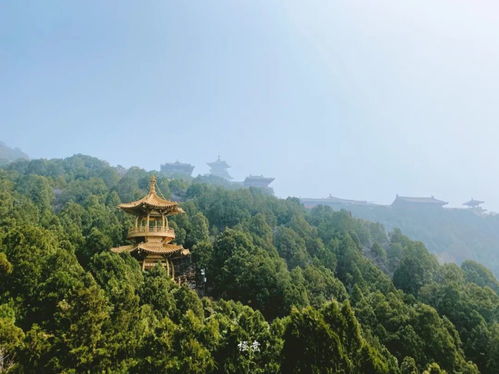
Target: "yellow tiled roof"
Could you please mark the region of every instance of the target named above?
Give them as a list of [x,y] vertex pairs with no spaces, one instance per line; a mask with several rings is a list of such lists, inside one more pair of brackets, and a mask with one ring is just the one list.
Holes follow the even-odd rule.
[[178,203],[164,199],[157,194],[156,189],[156,177],[154,176],[151,178],[149,191],[147,195],[141,199],[133,202],[125,203],[120,204],[119,207],[128,213],[135,214],[139,214],[145,210],[153,208],[151,209],[165,210],[167,215],[172,215],[184,213],[184,212],[179,206],[178,208]]
[[129,252],[129,253],[137,251],[144,251],[148,253],[155,254],[175,254],[186,255],[191,254],[189,250],[184,248],[180,245],[171,244],[153,243],[146,242],[142,242],[137,244],[133,245],[122,246],[111,249],[112,252],[117,253]]

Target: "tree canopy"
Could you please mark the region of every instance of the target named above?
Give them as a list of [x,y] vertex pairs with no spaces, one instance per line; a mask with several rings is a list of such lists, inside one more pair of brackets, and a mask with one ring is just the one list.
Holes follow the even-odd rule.
[[423,245],[404,236],[398,229],[388,234],[381,225],[352,217],[350,213],[323,207],[306,210],[296,198],[279,199],[254,189],[232,189],[204,179],[177,180],[159,177],[158,183],[165,197],[179,199],[186,214],[172,218],[171,225],[177,232],[177,242],[189,248],[197,286],[195,290],[171,280],[161,266],[142,273],[136,260],[127,254],[112,254],[108,248],[125,243],[127,229],[132,221],[115,207],[121,202],[136,199],[145,194],[151,173],[134,167],[126,170],[88,156],[78,155],[62,160],[22,160],[7,164],[0,173],[0,372],[17,373],[385,373],[498,373],[499,364],[499,307],[498,282],[488,269],[470,260],[460,266],[439,264]]

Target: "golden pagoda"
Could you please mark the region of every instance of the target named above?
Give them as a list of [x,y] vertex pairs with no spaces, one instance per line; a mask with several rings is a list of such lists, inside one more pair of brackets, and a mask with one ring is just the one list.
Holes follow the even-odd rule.
[[156,191],[156,177],[152,176],[150,182],[148,194],[141,199],[133,202],[120,204],[118,207],[127,213],[135,216],[135,224],[128,232],[128,239],[135,242],[134,244],[111,248],[111,252],[118,253],[127,252],[131,254],[140,262],[143,270],[153,268],[157,263],[161,263],[165,268],[170,276],[174,278],[175,274],[174,267],[174,261],[190,254],[189,250],[172,243],[175,238],[175,234],[174,230],[169,228],[167,217],[178,214],[185,213],[176,202],[169,201],[159,196]]

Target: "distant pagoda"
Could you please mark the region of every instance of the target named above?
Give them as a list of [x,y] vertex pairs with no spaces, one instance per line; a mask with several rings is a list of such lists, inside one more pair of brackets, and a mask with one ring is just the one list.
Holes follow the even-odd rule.
[[175,234],[174,230],[169,228],[167,217],[178,214],[185,213],[176,202],[166,200],[158,196],[156,189],[156,177],[152,176],[150,182],[148,194],[141,199],[133,202],[120,204],[119,207],[127,213],[135,216],[135,224],[128,232],[128,239],[135,242],[134,244],[111,248],[112,252],[117,253],[128,252],[139,261],[143,270],[148,270],[160,263],[164,266],[168,274],[173,278],[175,277],[174,262],[190,254],[189,250],[172,243],[175,238]]
[[227,170],[227,169],[231,167],[224,161],[220,159],[220,156],[218,156],[217,160],[206,165],[210,166],[210,175],[216,176],[227,180],[231,180],[232,178],[229,174]]
[[479,206],[485,202],[483,201],[476,200],[472,198],[471,200],[464,203],[463,204],[463,205],[468,207],[472,209],[481,209],[483,208]]
[[423,208],[438,207],[442,207],[448,204],[447,202],[434,198],[433,196],[429,197],[408,197],[396,195],[396,198],[392,204],[393,207],[406,207]]
[[168,177],[191,177],[194,167],[193,165],[186,163],[182,163],[178,161],[174,163],[166,163],[161,165],[160,169],[160,173]]

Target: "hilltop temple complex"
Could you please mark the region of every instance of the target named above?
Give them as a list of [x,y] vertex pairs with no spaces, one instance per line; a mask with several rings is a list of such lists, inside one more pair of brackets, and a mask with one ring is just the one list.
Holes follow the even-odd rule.
[[356,207],[379,207],[404,208],[411,208],[424,209],[441,208],[449,203],[435,198],[433,196],[429,197],[409,197],[396,195],[396,197],[392,204],[388,206],[373,203],[366,201],[343,199],[330,195],[326,198],[301,198],[300,200],[306,208],[312,208],[319,205],[329,206],[335,209],[348,209]]
[[173,278],[175,277],[175,271],[174,267],[176,262],[190,254],[189,250],[184,248],[171,242],[175,239],[175,232],[169,226],[167,217],[184,213],[176,202],[166,200],[158,195],[156,189],[156,177],[152,176],[150,182],[148,194],[141,199],[133,202],[120,204],[119,207],[128,214],[135,216],[135,222],[128,232],[128,239],[134,242],[133,244],[112,248],[111,252],[118,253],[128,252],[139,261],[143,270],[151,269],[159,263],[163,265],[169,275]]
[[[276,179],[272,177],[265,177],[261,175],[250,175],[243,181],[234,181],[228,170],[230,166],[227,162],[223,160],[218,156],[217,160],[207,163],[210,168],[208,175],[223,179],[229,183],[223,186],[237,188],[256,188],[260,189],[266,193],[273,195],[274,192],[270,184]],[[160,166],[160,173],[165,176],[171,178],[184,177],[191,178],[194,167],[194,165],[177,161],[173,163],[169,162],[165,163]],[[214,183],[214,180],[204,179],[205,182]]]

